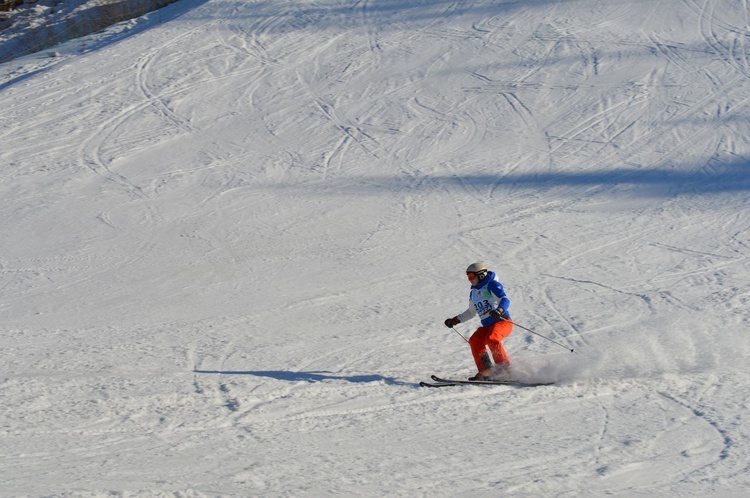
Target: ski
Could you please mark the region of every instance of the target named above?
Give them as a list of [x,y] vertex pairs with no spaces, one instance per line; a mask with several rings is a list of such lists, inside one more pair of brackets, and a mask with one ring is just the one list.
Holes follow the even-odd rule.
[[424,383],[419,383],[424,387],[445,387],[463,384],[474,385],[503,385],[521,387],[534,387],[554,384],[554,382],[550,382],[528,383],[515,380],[473,380],[447,379],[432,375],[431,376],[432,380],[438,384]]
[[419,384],[422,387],[436,388],[445,387],[455,386],[459,384],[453,383],[444,383],[446,382],[433,383],[421,381]]
[[499,380],[495,381],[491,380],[478,380],[448,379],[439,377],[435,375],[431,375],[431,379],[437,383],[445,385],[473,384],[480,385],[514,385],[518,384],[514,381],[504,380]]

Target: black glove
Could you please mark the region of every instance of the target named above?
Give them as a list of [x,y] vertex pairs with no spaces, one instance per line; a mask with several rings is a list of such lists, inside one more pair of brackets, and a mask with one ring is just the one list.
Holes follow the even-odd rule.
[[461,322],[460,321],[457,317],[453,317],[445,320],[444,323],[446,327],[451,328]]
[[506,311],[502,308],[496,308],[498,309],[494,309],[489,312],[490,316],[496,319],[501,320],[506,320],[510,319]]

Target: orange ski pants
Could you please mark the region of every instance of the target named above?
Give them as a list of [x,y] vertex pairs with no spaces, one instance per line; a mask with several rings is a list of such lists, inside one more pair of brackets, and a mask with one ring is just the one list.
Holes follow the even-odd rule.
[[478,371],[482,372],[486,368],[482,360],[482,355],[486,353],[486,346],[489,346],[493,359],[496,364],[510,364],[510,360],[501,341],[511,334],[513,327],[512,321],[503,320],[489,326],[480,326],[472,335],[469,340],[473,357],[477,366]]

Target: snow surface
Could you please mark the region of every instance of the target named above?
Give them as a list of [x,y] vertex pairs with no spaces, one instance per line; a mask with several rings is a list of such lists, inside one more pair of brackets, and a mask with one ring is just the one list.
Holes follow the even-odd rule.
[[[4,496],[747,496],[750,492],[750,367],[750,4],[743,0],[530,0],[524,1],[446,0],[183,0],[163,10],[87,38],[0,66],[0,495]],[[441,322],[467,307],[466,265],[482,259],[502,277],[516,322],[565,345],[561,347],[518,328],[505,342],[520,379],[558,381],[555,386],[419,388],[431,373],[466,376],[475,373],[467,345]],[[467,336],[476,323],[456,326]]]

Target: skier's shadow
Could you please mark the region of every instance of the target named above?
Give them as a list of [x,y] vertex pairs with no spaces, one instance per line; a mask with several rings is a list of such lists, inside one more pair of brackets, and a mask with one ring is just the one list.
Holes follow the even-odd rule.
[[392,377],[387,377],[379,375],[338,375],[328,371],[310,372],[270,371],[231,371],[209,370],[193,370],[198,374],[242,375],[262,377],[267,377],[279,380],[291,382],[303,382],[314,383],[326,381],[344,381],[354,383],[362,383],[381,382],[387,385],[402,386],[411,386],[411,383],[400,381]]

